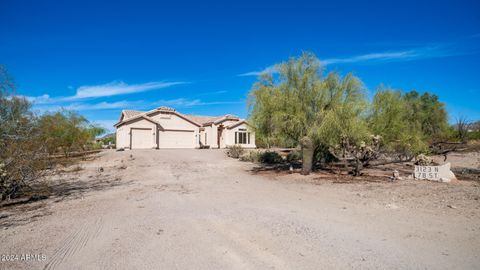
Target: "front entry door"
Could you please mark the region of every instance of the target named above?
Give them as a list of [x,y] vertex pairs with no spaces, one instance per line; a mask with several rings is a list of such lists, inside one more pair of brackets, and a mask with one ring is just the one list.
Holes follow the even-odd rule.
[[218,148],[221,148],[221,142],[223,138],[222,137],[223,130],[223,126],[219,126],[217,130],[217,142]]

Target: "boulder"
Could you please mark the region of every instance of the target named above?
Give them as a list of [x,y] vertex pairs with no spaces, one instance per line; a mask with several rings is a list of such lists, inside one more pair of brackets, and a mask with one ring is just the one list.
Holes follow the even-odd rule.
[[420,180],[426,180],[442,182],[452,182],[450,181],[456,180],[456,178],[454,174],[451,170],[451,165],[450,163],[446,163],[446,164],[438,166],[415,166],[414,173],[414,175],[415,179]]

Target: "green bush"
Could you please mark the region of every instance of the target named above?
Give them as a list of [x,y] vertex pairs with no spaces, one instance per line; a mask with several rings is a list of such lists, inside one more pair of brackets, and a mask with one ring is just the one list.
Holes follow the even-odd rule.
[[229,157],[236,158],[240,158],[244,152],[245,150],[239,145],[234,145],[229,147],[228,146],[227,154]]
[[260,158],[261,154],[259,151],[255,150],[252,150],[242,154],[239,159],[242,161],[251,162],[258,162]]
[[467,136],[468,140],[480,140],[480,131],[471,131],[473,132],[469,132]]
[[283,160],[281,156],[276,152],[271,151],[268,151],[264,152],[259,155],[259,161],[262,163],[268,164],[272,164],[281,163]]
[[14,84],[4,66],[0,65],[0,200],[12,199],[21,194],[41,176],[43,169],[47,167],[47,155],[37,122],[37,118],[31,110],[31,104],[23,97],[14,96]]
[[287,161],[290,162],[300,161],[302,159],[302,155],[300,151],[296,150],[292,150],[294,151],[289,152],[286,158]]
[[42,134],[43,140],[46,146],[47,151],[52,155],[61,151],[67,158],[70,152],[96,149],[95,137],[105,132],[104,129],[94,125],[90,124],[88,120],[84,117],[75,112],[63,110],[53,113],[46,113],[39,118],[38,124]]

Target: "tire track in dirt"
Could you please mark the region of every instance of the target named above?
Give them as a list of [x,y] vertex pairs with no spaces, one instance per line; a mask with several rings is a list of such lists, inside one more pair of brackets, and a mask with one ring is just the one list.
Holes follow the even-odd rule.
[[[236,225],[232,224],[227,224],[220,221],[206,220],[202,222],[192,220],[192,222],[198,231],[206,231],[206,228],[213,229],[216,236],[223,240],[225,244],[217,246],[216,251],[226,256],[231,263],[230,265],[234,265],[238,266],[238,269],[254,269],[261,268],[284,269],[289,269],[287,262],[281,259],[280,257],[269,251],[268,246],[258,243],[262,241],[255,241],[250,237],[253,233],[248,233],[248,234]],[[253,258],[256,262],[252,261]],[[261,267],[257,264],[260,263]]]
[[62,245],[55,252],[52,256],[50,261],[45,265],[44,270],[51,270],[55,269],[64,262],[84,248],[91,240],[97,237],[100,233],[103,227],[103,223],[101,218],[98,218],[91,222],[83,223],[79,229],[73,232],[64,240]]

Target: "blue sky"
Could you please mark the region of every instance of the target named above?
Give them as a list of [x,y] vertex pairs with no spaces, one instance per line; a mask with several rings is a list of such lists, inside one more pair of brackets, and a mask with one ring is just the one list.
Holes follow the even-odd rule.
[[17,82],[17,94],[27,96],[34,102],[36,111],[52,110],[62,107],[79,111],[90,120],[109,127],[116,122],[122,109],[148,110],[163,105],[174,107],[181,112],[205,115],[236,114],[244,118],[248,115],[246,97],[259,72],[267,70],[274,64],[307,51],[314,52],[325,65],[326,71],[351,72],[360,77],[371,95],[379,84],[407,90],[428,91],[437,94],[447,106],[451,119],[461,115],[473,120],[480,120],[480,45],[480,1],[470,1],[241,1],[229,2],[147,1],[17,1],[1,0],[0,5],[0,63],[5,64]]

